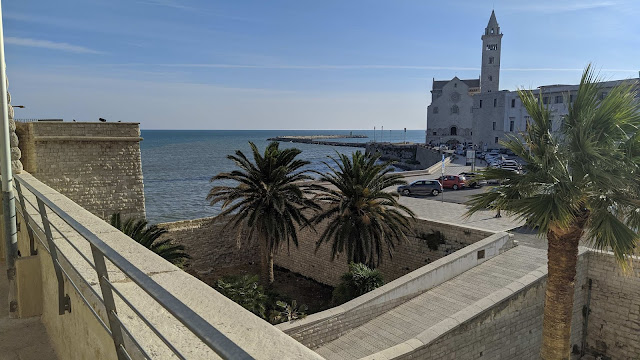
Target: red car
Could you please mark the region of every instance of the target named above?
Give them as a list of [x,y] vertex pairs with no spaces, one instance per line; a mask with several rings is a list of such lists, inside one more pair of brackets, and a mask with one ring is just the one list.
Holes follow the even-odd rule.
[[441,177],[439,179],[441,183],[444,188],[450,188],[454,190],[457,190],[466,186],[466,178],[463,176],[449,175],[445,175],[447,176]]

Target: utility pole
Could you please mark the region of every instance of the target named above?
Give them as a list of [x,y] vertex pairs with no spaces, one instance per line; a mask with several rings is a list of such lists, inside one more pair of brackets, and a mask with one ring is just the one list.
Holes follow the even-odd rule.
[[13,182],[11,158],[10,145],[10,132],[8,114],[8,101],[7,90],[6,67],[4,48],[4,40],[2,18],[2,7],[0,1],[0,89],[1,107],[2,115],[0,127],[0,173],[2,184],[2,195],[3,215],[5,246],[5,256],[9,289],[8,299],[9,303],[9,316],[12,318],[17,317],[16,280],[16,275],[15,260],[17,256],[17,238],[15,200],[13,192]]

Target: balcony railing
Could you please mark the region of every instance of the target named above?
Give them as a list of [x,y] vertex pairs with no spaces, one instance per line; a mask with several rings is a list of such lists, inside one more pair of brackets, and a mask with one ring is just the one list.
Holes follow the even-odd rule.
[[[141,345],[136,336],[119,315],[116,303],[125,304],[139,321],[145,324],[178,359],[188,359],[146,315],[109,278],[108,262],[112,264],[128,279],[152,298],[154,302],[176,319],[203,343],[223,359],[253,359],[248,353],[155,281],[148,275],[125,258],[120,253],[103,241],[100,237],[58,206],[51,198],[39,191],[20,175],[16,175],[14,184],[17,196],[16,209],[23,219],[29,241],[28,247],[31,255],[35,255],[38,249],[43,249],[51,256],[58,286],[58,311],[61,317],[72,311],[70,298],[65,287],[65,279],[88,308],[107,334],[112,338],[118,359],[153,358],[145,347]],[[59,239],[63,239],[71,248],[65,247],[65,251],[72,249],[95,271],[99,284],[99,290],[95,289],[85,276],[70,276],[71,271],[79,273],[78,265],[62,259],[62,253]],[[106,320],[100,316],[82,289],[89,289],[98,298],[102,300],[107,316]],[[79,244],[76,236],[71,236],[70,230],[74,232],[87,244]],[[86,247],[88,243],[90,255],[78,247]],[[50,221],[53,216],[65,222],[65,226],[59,221]]]

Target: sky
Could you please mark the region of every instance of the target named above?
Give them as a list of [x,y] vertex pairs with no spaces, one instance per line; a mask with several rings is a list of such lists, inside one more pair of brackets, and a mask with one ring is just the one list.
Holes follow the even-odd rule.
[[13,105],[25,105],[26,109],[16,109],[16,118],[62,118],[66,121],[96,121],[100,116],[110,121],[139,122],[142,129],[370,129],[383,126],[387,129],[425,129],[432,79],[476,78],[480,75],[481,37],[493,8],[504,36],[502,42],[500,89],[534,88],[541,85],[578,83],[583,68],[592,61],[605,80],[637,77],[640,67],[640,2],[633,0],[532,1],[318,0],[223,1],[205,0],[24,0],[4,2],[3,15],[7,72]]

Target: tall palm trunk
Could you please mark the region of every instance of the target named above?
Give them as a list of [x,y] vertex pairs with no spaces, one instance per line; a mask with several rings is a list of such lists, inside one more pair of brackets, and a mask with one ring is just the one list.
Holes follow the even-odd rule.
[[273,264],[274,260],[274,255],[273,250],[270,249],[267,243],[266,239],[261,239],[260,243],[261,263],[261,274],[260,278],[261,282],[265,285],[271,285],[274,281],[274,268]]
[[584,220],[576,221],[567,228],[551,227],[547,234],[548,240],[548,278],[546,287],[541,354],[543,360],[562,360],[570,358],[570,340],[577,258],[578,254],[578,245],[583,232]]

